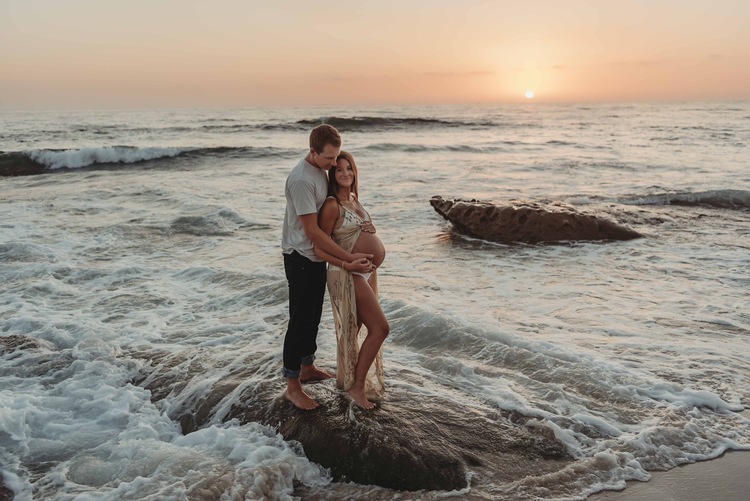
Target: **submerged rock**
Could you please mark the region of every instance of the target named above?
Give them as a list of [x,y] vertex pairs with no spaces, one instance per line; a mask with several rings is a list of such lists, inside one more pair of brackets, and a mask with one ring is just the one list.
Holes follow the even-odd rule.
[[642,237],[641,233],[600,217],[578,213],[574,209],[559,204],[545,205],[534,203],[518,203],[506,206],[500,206],[480,201],[446,200],[439,196],[434,196],[429,202],[438,213],[451,222],[459,233],[489,241],[501,243],[547,243],[582,240],[628,240]]
[[12,501],[14,498],[14,493],[8,488],[4,485],[2,475],[0,475],[0,501]]
[[9,335],[0,336],[0,355],[13,352],[19,350],[32,350],[41,348],[45,344],[32,337],[14,334]]

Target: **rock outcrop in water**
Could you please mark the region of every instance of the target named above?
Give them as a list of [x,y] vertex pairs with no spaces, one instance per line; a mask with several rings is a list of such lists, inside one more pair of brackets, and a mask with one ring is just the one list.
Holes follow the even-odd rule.
[[334,479],[381,486],[399,490],[457,490],[467,487],[467,472],[488,467],[494,480],[501,480],[496,473],[501,472],[510,481],[557,470],[570,461],[562,445],[549,433],[532,433],[526,428],[514,426],[510,423],[475,414],[453,403],[396,392],[377,409],[369,412],[361,411],[334,388],[333,380],[315,385],[321,388],[308,390],[323,405],[311,413],[294,409],[282,398],[275,398],[267,405],[237,406],[230,415],[244,422],[254,421],[276,425],[285,439],[300,441],[309,459],[330,469]]
[[505,206],[499,206],[480,201],[446,200],[439,196],[435,196],[429,201],[437,212],[452,223],[456,231],[465,235],[489,241],[501,243],[548,243],[583,240],[628,240],[643,237],[640,233],[600,217],[578,213],[571,208],[560,204],[546,205],[531,203],[521,203]]
[[[164,401],[169,417],[180,424],[183,432],[187,434],[220,421],[235,419],[242,423],[258,422],[277,430],[286,440],[300,442],[307,458],[329,469],[334,479],[407,491],[465,489],[472,473],[472,487],[495,482],[511,482],[560,471],[573,461],[551,429],[519,413],[483,412],[465,407],[451,401],[397,387],[390,390],[387,398],[373,411],[362,411],[335,387],[335,380],[306,384],[306,391],[323,405],[314,411],[299,411],[282,397],[284,384],[280,377],[263,375],[270,362],[275,364],[274,354],[256,353],[251,360],[225,368],[221,378],[206,386],[206,378],[215,376],[216,365],[204,365],[199,356],[186,352],[171,354],[150,350],[127,354],[145,362],[140,376],[131,382],[150,390],[152,401]],[[0,353],[34,352],[34,373],[54,373],[71,366],[71,357],[46,348],[47,344],[27,336],[0,336]],[[0,501],[10,492],[0,484]]]
[[4,485],[2,476],[0,474],[0,501],[12,501],[14,498],[14,493],[8,488]]
[[[281,396],[284,385],[277,378],[251,387],[244,386],[248,380],[257,380],[257,368],[246,367],[242,371],[221,379],[203,399],[187,398],[188,405],[182,408],[173,407],[169,417],[180,422],[186,434],[206,426],[218,409],[230,408],[222,420],[235,419],[242,423],[257,422],[273,427],[286,439],[301,442],[306,457],[330,470],[334,479],[401,490],[458,490],[466,487],[470,470],[476,475],[473,483],[481,482],[482,473],[487,479],[511,481],[558,471],[573,461],[548,427],[521,426],[528,418],[521,416],[482,415],[452,402],[413,394],[394,388],[376,410],[362,411],[337,389],[333,380],[306,385],[306,391],[322,405],[314,411],[299,411]],[[201,379],[202,368],[190,363],[192,375],[175,373],[174,366],[183,364],[170,356],[157,363],[157,369],[140,383],[152,391],[152,399],[175,399],[192,378]]]

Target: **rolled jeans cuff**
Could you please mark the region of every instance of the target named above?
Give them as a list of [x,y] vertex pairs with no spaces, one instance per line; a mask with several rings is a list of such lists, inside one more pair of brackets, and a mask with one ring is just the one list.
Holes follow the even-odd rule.
[[[301,370],[295,370],[297,371],[290,370],[284,367],[282,373],[285,378],[299,378]],[[313,364],[316,357],[313,353],[312,355],[306,356],[301,359],[301,366],[308,366]]]

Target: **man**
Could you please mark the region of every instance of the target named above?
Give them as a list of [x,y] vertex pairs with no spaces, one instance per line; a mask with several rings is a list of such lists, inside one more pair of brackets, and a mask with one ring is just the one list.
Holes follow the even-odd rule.
[[327,196],[327,172],[335,163],[341,149],[341,138],[339,132],[331,125],[320,125],[311,131],[309,152],[294,168],[286,180],[285,188],[286,206],[282,237],[282,247],[285,271],[289,289],[289,322],[284,342],[283,363],[283,374],[288,381],[284,397],[298,408],[305,410],[316,409],[319,405],[302,390],[301,381],[332,378],[332,375],[315,367],[314,363],[318,327],[322,312],[326,282],[326,263],[315,255],[313,248],[317,247],[345,263],[349,271],[367,272],[371,270],[370,255],[346,252],[318,227],[318,213]]

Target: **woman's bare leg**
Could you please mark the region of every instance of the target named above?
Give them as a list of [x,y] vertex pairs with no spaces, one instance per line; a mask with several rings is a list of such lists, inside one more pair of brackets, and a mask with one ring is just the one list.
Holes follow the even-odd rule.
[[353,276],[358,320],[367,327],[368,333],[360,348],[355,370],[355,380],[348,392],[357,405],[365,409],[372,409],[375,405],[366,398],[364,386],[367,374],[389,332],[389,326],[384,313],[372,289],[362,276]]

